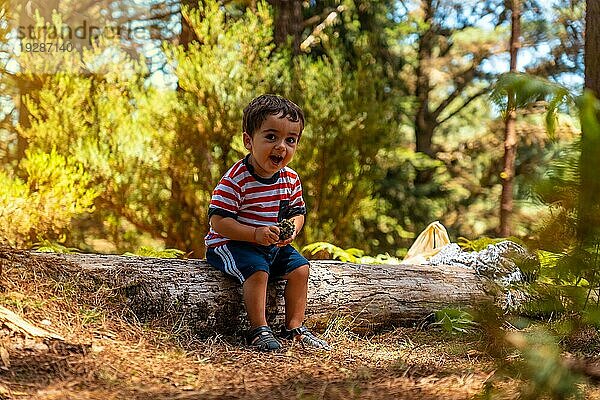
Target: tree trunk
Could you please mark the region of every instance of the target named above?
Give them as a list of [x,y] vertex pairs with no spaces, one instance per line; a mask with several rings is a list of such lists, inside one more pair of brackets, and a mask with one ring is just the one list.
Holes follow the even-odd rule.
[[[600,223],[600,203],[597,196],[600,191],[600,180],[597,175],[600,168],[600,134],[596,124],[600,119],[600,113],[596,112],[596,121],[590,121],[590,117],[584,117],[588,123],[582,123],[582,130],[581,151],[579,163],[580,177],[578,212],[577,237],[583,244],[592,243],[597,246],[600,232],[598,227]],[[584,57],[585,69],[585,89],[593,94],[596,98],[600,98],[600,65],[597,60],[600,55],[600,27],[598,23],[600,16],[600,0],[588,0],[586,4],[585,49]]]
[[[415,151],[423,153],[434,159],[435,155],[432,142],[434,130],[437,125],[437,121],[431,110],[430,95],[432,90],[430,80],[432,57],[432,50],[434,46],[434,32],[432,27],[434,15],[433,5],[430,0],[422,1],[424,16],[423,23],[428,26],[419,38],[419,47],[417,56],[416,83],[415,95],[417,100],[417,110],[415,118]],[[434,172],[431,168],[418,170],[415,179],[415,184],[425,184],[431,181]]]
[[303,29],[303,25],[302,0],[269,0],[269,3],[273,6],[275,14],[274,29],[274,37],[275,43],[279,46],[286,46],[291,36],[291,46],[293,54],[299,54],[300,50],[301,37]]
[[435,121],[430,119],[430,116],[424,108],[422,110],[421,107],[418,111],[416,124],[415,128],[416,134],[416,151],[421,152],[428,155],[429,157],[434,158],[435,157],[435,153],[432,145],[433,129],[435,125]]
[[[509,91],[508,95],[507,112],[505,122],[505,129],[503,171],[501,175],[502,186],[499,235],[502,237],[508,237],[511,233],[511,219],[513,211],[513,191],[515,171],[515,165],[518,139],[516,131],[516,112],[515,107],[514,94]],[[510,72],[517,72],[517,57],[520,44],[520,0],[512,0],[511,28],[510,53]]]
[[[197,38],[193,29],[187,20],[183,15],[181,12],[181,31],[177,40],[178,44],[182,45],[187,51],[189,44]],[[192,10],[198,8],[198,0],[181,0],[180,5],[181,7],[185,6]]]
[[600,27],[598,23],[600,16],[600,0],[587,0],[586,4],[585,29],[585,51],[584,55],[585,71],[585,88],[591,90],[597,98],[600,98],[600,65],[598,62],[598,57],[600,54]]
[[431,27],[433,20],[433,9],[430,1],[424,1],[422,5],[424,14],[424,18],[423,23],[429,27],[423,33],[419,40],[419,46],[417,58],[416,79],[416,85],[415,94],[417,99],[418,105],[415,123],[415,129],[416,151],[425,153],[431,157],[434,156],[432,145],[433,128],[435,125],[435,121],[431,121],[430,100],[431,85],[430,84],[430,67],[432,55],[433,41],[434,34]]
[[[101,286],[112,288],[141,321],[164,320],[177,324],[201,336],[217,333],[232,334],[248,327],[242,300],[241,285],[200,260],[165,259],[85,254],[69,255],[0,250],[0,264],[1,268],[39,268],[45,271],[55,271],[53,279],[76,279],[88,290],[95,291]],[[362,265],[320,260],[312,261],[308,293],[307,324],[323,328],[331,323],[339,323],[358,331],[371,331],[382,328],[413,323],[444,307],[473,307],[493,298],[487,292],[487,281],[470,269],[448,266],[386,265]],[[283,291],[285,282],[279,281],[270,286],[267,315],[269,323],[276,327],[284,321]]]
[[[25,131],[31,127],[29,110],[27,108],[25,101],[26,97],[33,91],[31,89],[32,85],[26,78],[18,77],[18,95],[15,99],[15,106],[18,111],[18,123],[21,130]],[[27,137],[23,135],[22,131],[17,131],[17,136],[16,151],[14,159],[21,160],[25,158],[26,151],[29,145]]]
[[[199,206],[192,201],[194,194],[190,184],[183,175],[179,172],[185,168],[180,165],[176,165],[177,161],[174,161],[174,164],[168,168],[171,185],[170,189],[171,193],[168,209],[168,219],[165,224],[167,235],[165,239],[165,247],[183,250],[192,258],[202,258],[205,254],[204,234],[208,221],[204,215],[198,215]],[[177,155],[177,150],[172,151]]]

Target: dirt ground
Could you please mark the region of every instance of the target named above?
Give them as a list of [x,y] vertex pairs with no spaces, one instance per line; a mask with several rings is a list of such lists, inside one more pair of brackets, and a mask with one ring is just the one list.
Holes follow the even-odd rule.
[[264,354],[246,349],[242,345],[216,337],[189,345],[184,349],[167,337],[163,342],[156,339],[161,333],[140,329],[136,332],[131,327],[125,335],[117,329],[113,331],[95,329],[90,332],[73,332],[65,338],[71,345],[31,343],[9,348],[10,368],[3,368],[0,378],[4,395],[10,398],[65,399],[194,399],[253,399],[276,398],[309,399],[344,399],[348,398],[381,399],[389,398],[408,399],[468,399],[481,391],[483,383],[493,374],[493,362],[473,349],[478,344],[458,339],[441,340],[435,336],[407,329],[399,329],[380,336],[357,338],[348,335],[328,336],[334,348],[331,352],[309,351],[289,342],[285,351],[275,354]]
[[[39,270],[5,269],[0,278],[0,304],[36,325],[62,336],[64,340],[28,338],[5,322],[0,330],[0,399],[314,399],[429,399],[518,398],[519,382],[500,374],[494,360],[485,350],[487,343],[480,331],[464,335],[453,335],[433,329],[399,328],[374,335],[359,336],[349,331],[344,321],[333,321],[322,335],[334,346],[331,352],[304,349],[296,343],[285,342],[284,351],[269,354],[259,353],[245,347],[241,339],[216,336],[201,340],[185,333],[185,327],[141,324],[121,306],[115,305],[110,290],[84,291],[78,282],[53,279]],[[585,383],[586,398],[600,398],[594,385]],[[494,386],[494,395],[486,395],[484,389]]]

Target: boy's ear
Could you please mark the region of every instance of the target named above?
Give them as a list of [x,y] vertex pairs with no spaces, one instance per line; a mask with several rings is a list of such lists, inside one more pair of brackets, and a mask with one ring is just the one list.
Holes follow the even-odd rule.
[[244,146],[247,150],[251,150],[252,149],[251,138],[249,134],[245,132],[243,134],[243,140]]

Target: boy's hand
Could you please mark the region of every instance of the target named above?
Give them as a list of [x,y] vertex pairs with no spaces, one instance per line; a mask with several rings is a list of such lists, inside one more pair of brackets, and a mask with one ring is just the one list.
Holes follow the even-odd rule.
[[279,228],[274,225],[270,226],[265,226],[256,228],[254,234],[254,240],[259,244],[266,246],[274,244],[279,241]]
[[277,247],[281,247],[286,246],[286,245],[291,243],[295,238],[296,236],[296,232],[294,232],[292,236],[284,241],[280,241],[276,243]]
[[290,219],[285,219],[279,222],[277,226],[280,228],[280,241],[276,244],[279,248],[287,245],[291,243],[296,237],[298,232],[302,225],[302,222],[298,223],[297,219],[298,217]]

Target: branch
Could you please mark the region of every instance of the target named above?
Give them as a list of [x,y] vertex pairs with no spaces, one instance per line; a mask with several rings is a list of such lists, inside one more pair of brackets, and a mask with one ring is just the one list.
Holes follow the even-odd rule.
[[436,120],[442,112],[448,107],[451,102],[455,100],[472,81],[476,74],[476,63],[473,63],[470,68],[454,78],[453,80],[455,84],[455,89],[445,100],[441,102],[438,106],[432,113],[433,116]]
[[164,230],[164,224],[156,218],[152,217],[157,213],[151,212],[150,222],[142,221],[135,215],[135,211],[129,209],[125,206],[121,206],[109,198],[98,198],[100,202],[105,204],[108,208],[121,217],[125,219],[139,230],[149,234],[156,239],[164,239],[159,232]]
[[447,43],[447,47],[440,52],[439,57],[440,58],[442,58],[446,56],[453,47],[455,42],[453,41],[448,41]]
[[469,97],[460,107],[438,122],[438,126],[442,124],[454,116],[463,109],[471,102],[477,98],[484,94],[488,91],[488,88],[484,88]]
[[405,15],[406,14],[409,14],[410,10],[405,1],[406,0],[400,0],[399,3],[399,4],[403,6],[404,10]]
[[310,17],[303,22],[303,28],[306,28],[314,25],[320,22],[325,20],[329,14],[336,11],[339,12],[343,11],[344,7],[344,6],[341,5],[336,8],[327,7],[323,12],[317,15],[314,15]]
[[339,13],[340,13],[346,9],[346,6],[341,5],[336,8],[336,11],[329,13],[325,19],[320,24],[316,26],[312,32],[300,45],[300,49],[305,52],[309,52],[311,45],[315,42],[317,38],[325,28],[332,25],[336,19]]

